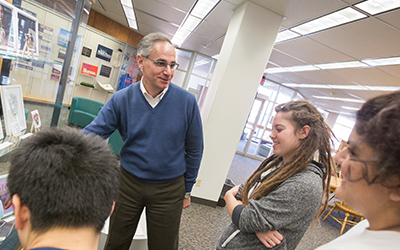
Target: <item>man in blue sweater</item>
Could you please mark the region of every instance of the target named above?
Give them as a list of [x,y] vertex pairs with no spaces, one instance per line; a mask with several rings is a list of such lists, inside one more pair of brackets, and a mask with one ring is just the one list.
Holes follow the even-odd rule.
[[120,152],[121,176],[119,195],[114,212],[110,220],[110,229],[105,249],[110,250],[123,250],[129,248],[144,207],[146,207],[148,246],[150,250],[168,249],[178,249],[179,227],[182,209],[190,205],[190,193],[196,180],[203,151],[203,140],[201,119],[196,99],[191,93],[171,83],[175,71],[177,67],[175,50],[169,38],[159,33],[151,33],[140,41],[137,52],[137,63],[143,74],[142,81],[136,83],[115,93],[100,111],[98,115],[91,124],[84,128],[84,132],[97,134],[107,139],[117,128],[120,133],[124,144]]

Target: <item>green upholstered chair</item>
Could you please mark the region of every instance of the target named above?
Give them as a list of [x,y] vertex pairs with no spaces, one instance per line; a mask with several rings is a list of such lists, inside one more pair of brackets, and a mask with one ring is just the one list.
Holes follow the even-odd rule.
[[104,105],[104,103],[89,99],[80,97],[73,97],[68,117],[68,123],[72,125],[75,125],[80,127],[84,127],[91,123],[97,115],[100,110]]
[[115,154],[119,156],[120,155],[120,151],[124,143],[124,141],[122,139],[118,130],[115,130],[113,134],[109,137],[108,142],[109,145]]

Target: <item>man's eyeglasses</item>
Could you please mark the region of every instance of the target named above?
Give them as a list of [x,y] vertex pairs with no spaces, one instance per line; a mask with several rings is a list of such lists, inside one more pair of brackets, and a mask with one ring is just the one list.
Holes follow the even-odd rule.
[[165,69],[168,65],[170,68],[170,69],[174,71],[175,70],[178,68],[179,64],[178,64],[174,62],[173,62],[169,64],[168,64],[164,61],[158,61],[157,59],[157,61],[147,57],[143,57],[145,58],[152,61],[157,67],[161,69]]

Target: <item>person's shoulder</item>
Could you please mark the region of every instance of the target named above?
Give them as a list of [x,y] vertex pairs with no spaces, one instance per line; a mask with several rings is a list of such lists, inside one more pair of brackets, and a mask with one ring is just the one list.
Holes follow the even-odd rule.
[[183,97],[196,100],[196,98],[193,93],[190,92],[179,86],[174,84],[171,82],[169,85],[169,90],[174,93]]

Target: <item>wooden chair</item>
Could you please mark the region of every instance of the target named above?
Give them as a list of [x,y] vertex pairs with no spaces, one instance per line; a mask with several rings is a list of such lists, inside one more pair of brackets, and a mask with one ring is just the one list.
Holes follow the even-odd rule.
[[[332,208],[324,218],[323,220],[324,220],[329,216],[331,217],[340,224],[342,225],[342,227],[340,233],[341,234],[343,233],[345,226],[345,225],[349,225],[353,226],[357,224],[355,221],[356,218],[360,218],[360,221],[364,220],[364,216],[358,212],[352,209],[352,208],[342,201],[338,202],[335,202],[335,204]],[[345,217],[344,219],[338,218],[333,216],[332,213],[335,209],[339,212],[343,212],[345,213]],[[353,220],[349,220],[350,215],[353,216]]]

